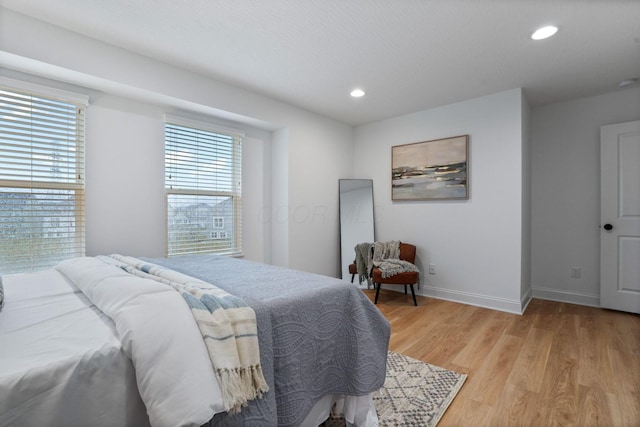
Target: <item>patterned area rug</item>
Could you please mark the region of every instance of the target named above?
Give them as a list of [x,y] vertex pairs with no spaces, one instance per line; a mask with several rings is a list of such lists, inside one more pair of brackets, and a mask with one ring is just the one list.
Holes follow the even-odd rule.
[[[383,388],[373,394],[376,409],[381,427],[407,426],[432,427],[436,425],[461,388],[466,379],[466,375],[447,370],[397,353],[388,352],[386,380]],[[327,427],[334,427],[345,426],[344,419],[330,419],[323,425]]]

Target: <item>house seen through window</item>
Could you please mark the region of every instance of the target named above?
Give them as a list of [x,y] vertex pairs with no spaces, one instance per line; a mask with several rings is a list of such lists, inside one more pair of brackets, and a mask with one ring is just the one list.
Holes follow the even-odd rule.
[[215,253],[229,255],[239,254],[242,250],[241,209],[241,150],[242,134],[218,129],[209,125],[180,118],[167,117],[165,125],[165,190],[167,198],[167,206],[168,256],[201,253]]

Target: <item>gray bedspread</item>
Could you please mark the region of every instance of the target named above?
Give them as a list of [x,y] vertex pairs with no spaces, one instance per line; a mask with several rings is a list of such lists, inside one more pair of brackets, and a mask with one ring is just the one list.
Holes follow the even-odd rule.
[[262,399],[253,401],[237,415],[217,414],[211,422],[216,426],[299,426],[318,399],[328,395],[366,395],[382,387],[385,379],[387,350],[390,333],[389,323],[365,295],[356,287],[340,280],[314,274],[243,260],[213,255],[200,255],[169,258],[141,258],[147,261],[173,269],[211,283],[243,299],[256,312],[262,368],[270,390]]

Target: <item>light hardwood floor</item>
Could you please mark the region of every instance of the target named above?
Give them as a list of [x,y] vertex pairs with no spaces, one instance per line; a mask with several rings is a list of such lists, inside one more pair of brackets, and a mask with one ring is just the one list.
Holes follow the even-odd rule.
[[[523,316],[418,296],[418,307],[413,306],[411,296],[398,292],[381,290],[377,306],[391,323],[390,350],[439,366],[469,375],[465,384],[439,423],[438,427],[457,426],[619,426],[640,427],[640,315],[556,302],[534,299]],[[366,290],[367,295],[373,299],[374,291]]]

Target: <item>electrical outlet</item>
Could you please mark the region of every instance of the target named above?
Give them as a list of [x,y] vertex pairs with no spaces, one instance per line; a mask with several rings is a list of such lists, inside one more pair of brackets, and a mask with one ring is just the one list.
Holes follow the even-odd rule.
[[581,268],[575,267],[571,267],[571,278],[580,278],[581,276]]
[[428,269],[429,274],[435,275],[436,273],[436,266],[433,264],[429,264]]

